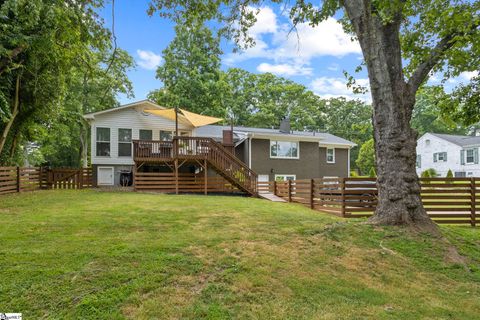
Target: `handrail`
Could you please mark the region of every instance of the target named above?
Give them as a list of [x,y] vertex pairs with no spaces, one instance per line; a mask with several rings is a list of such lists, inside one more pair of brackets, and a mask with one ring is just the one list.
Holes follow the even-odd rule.
[[176,136],[171,140],[167,141],[151,140],[133,140],[134,158],[143,160],[149,158],[153,159],[158,158],[167,159],[165,158],[202,159],[206,159],[226,176],[240,187],[253,194],[257,194],[257,182],[258,178],[257,174],[233,154],[212,138],[208,137],[192,137]]

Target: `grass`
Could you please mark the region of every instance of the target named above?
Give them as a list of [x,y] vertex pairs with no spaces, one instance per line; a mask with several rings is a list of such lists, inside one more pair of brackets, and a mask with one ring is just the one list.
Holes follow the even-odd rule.
[[0,312],[22,312],[25,319],[200,319],[253,319],[475,319],[480,313],[480,242],[478,229],[464,226],[443,226],[442,231],[468,259],[469,272],[462,266],[444,262],[445,248],[434,239],[427,236],[414,235],[397,228],[376,228],[350,220],[346,221],[293,204],[273,203],[257,199],[210,196],[178,196],[67,190],[16,194],[0,198]]

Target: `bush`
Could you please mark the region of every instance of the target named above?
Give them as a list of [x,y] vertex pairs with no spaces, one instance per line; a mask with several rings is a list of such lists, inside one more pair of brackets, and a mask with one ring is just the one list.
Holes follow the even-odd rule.
[[452,171],[450,170],[452,169],[449,169],[446,176],[448,178],[453,178],[454,176]]
[[350,177],[354,177],[354,178],[359,176],[356,170],[351,170],[350,173]]
[[374,167],[373,166],[370,170],[369,175],[369,177],[373,178],[377,177],[376,172]]

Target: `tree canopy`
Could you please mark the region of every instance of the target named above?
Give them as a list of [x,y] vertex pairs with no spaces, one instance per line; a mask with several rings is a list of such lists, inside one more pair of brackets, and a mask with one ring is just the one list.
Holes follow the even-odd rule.
[[[0,163],[23,163],[26,148],[44,151],[43,155],[35,157],[34,161],[50,161],[59,165],[67,165],[80,164],[81,153],[85,154],[86,143],[82,145],[78,139],[87,129],[81,117],[83,113],[113,106],[116,102],[116,92],[131,93],[131,85],[126,76],[126,70],[133,65],[133,61],[127,53],[116,47],[114,36],[97,14],[97,9],[103,5],[103,1],[82,0],[78,1],[42,0],[5,0],[0,3]],[[67,156],[69,148],[79,149],[76,156]]]

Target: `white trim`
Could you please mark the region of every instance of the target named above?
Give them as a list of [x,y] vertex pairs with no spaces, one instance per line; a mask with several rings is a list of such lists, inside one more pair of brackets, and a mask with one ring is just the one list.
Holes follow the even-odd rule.
[[[274,179],[274,181],[277,181],[277,177],[293,177],[293,180],[296,180],[296,174],[275,174]],[[285,181],[289,181],[286,179],[282,180]]]
[[[333,164],[337,163],[336,162],[335,159],[336,161],[336,153],[335,148],[329,147],[327,147],[326,150],[326,163]],[[331,161],[328,160],[328,150],[333,150],[333,160]]]
[[[108,166],[98,166],[97,169],[97,185],[102,186],[113,186],[115,184],[114,171],[114,167]],[[99,183],[99,170],[101,169],[111,169],[112,177],[112,183],[110,184],[103,183]]]
[[[270,159],[284,159],[291,160],[300,159],[300,141],[281,140],[275,139],[277,140],[269,140],[269,151]],[[296,142],[297,144],[297,155],[296,157],[280,156],[272,156],[271,149],[271,147],[272,141],[279,142]]]
[[142,100],[135,102],[108,109],[96,112],[86,114],[83,116],[86,120],[87,119],[93,120],[97,114],[98,115],[99,115],[112,112],[117,111],[136,106],[143,104],[148,104],[153,107],[159,109],[165,109],[165,107],[160,106],[154,103],[149,100]]

